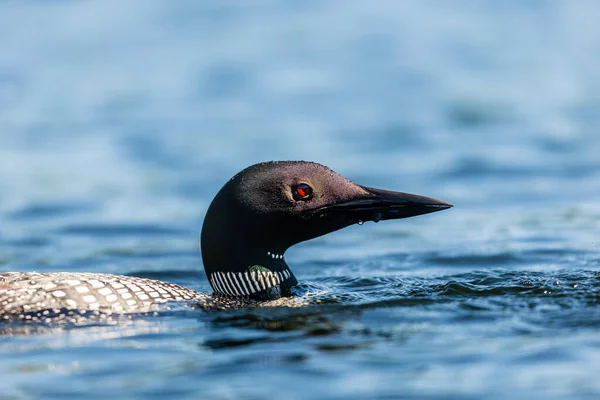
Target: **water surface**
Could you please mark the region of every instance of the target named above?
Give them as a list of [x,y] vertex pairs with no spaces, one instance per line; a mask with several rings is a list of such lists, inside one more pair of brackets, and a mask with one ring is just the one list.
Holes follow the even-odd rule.
[[461,2],[381,1],[375,6],[368,2],[237,2],[215,5],[190,0],[177,3],[120,1],[2,3],[0,13],[0,271],[81,271],[114,273],[165,280],[210,292],[197,245],[202,219],[210,200],[228,178],[251,163],[275,159],[303,159],[321,162],[360,184],[424,194],[454,203],[455,209],[412,219],[357,226],[293,247],[285,257],[311,300],[306,306],[214,311],[184,309],[109,326],[100,325],[24,334],[5,324],[0,345],[0,397],[9,399],[50,398],[152,398],[421,399],[597,398],[600,393],[600,202],[600,29],[600,6],[594,1]]

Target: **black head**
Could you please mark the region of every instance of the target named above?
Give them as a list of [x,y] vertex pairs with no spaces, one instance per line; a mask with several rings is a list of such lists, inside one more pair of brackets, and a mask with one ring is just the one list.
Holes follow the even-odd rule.
[[326,234],[356,223],[409,217],[450,208],[450,204],[430,198],[398,192],[387,191],[360,186],[342,177],[328,168],[317,163],[287,161],[259,163],[243,170],[226,183],[213,200],[207,212],[201,233],[201,243],[204,267],[215,292],[229,295],[265,299],[276,297],[286,292],[297,283],[283,258],[284,252],[294,244]]

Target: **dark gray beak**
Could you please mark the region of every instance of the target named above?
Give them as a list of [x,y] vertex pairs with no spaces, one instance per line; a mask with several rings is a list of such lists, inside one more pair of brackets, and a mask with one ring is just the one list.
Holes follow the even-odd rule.
[[411,194],[384,190],[360,186],[369,193],[363,197],[344,202],[323,207],[319,211],[332,212],[342,212],[353,216],[358,221],[372,221],[377,222],[381,220],[396,219],[406,218],[439,211],[453,207],[452,204],[432,198]]

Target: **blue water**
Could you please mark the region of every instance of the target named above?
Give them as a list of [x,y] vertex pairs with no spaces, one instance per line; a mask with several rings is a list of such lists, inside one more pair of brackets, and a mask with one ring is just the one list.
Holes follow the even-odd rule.
[[523,399],[540,398],[597,399],[600,391],[600,6],[596,1],[293,1],[228,2],[104,0],[100,1],[4,2],[0,4],[0,271],[74,271],[107,272],[167,280],[209,292],[197,243],[203,216],[214,194],[234,173],[255,162],[276,159],[303,159],[321,162],[360,184],[423,194],[455,203],[455,209],[412,219],[357,226],[294,247],[285,256],[305,291],[316,299],[304,307],[210,311],[186,309],[116,325],[82,327],[24,335],[0,325],[0,395],[2,399],[64,398],[301,399]]

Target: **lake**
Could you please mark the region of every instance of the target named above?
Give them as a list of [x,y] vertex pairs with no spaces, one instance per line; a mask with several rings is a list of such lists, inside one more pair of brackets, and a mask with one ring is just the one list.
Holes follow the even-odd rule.
[[58,0],[0,3],[0,271],[79,271],[111,273],[165,280],[210,293],[199,249],[199,234],[206,208],[220,187],[235,173],[253,163],[269,160],[309,160],[319,162],[362,185],[421,194],[454,203],[454,209],[417,218],[356,226],[295,246],[285,255],[300,284],[299,289],[314,299],[304,306],[211,311],[183,308],[122,323],[22,332],[9,323],[0,324],[0,399],[178,398],[183,399],[555,399],[596,399],[600,394],[600,106],[600,3],[593,1],[337,1],[175,2],[116,0],[79,2]]

